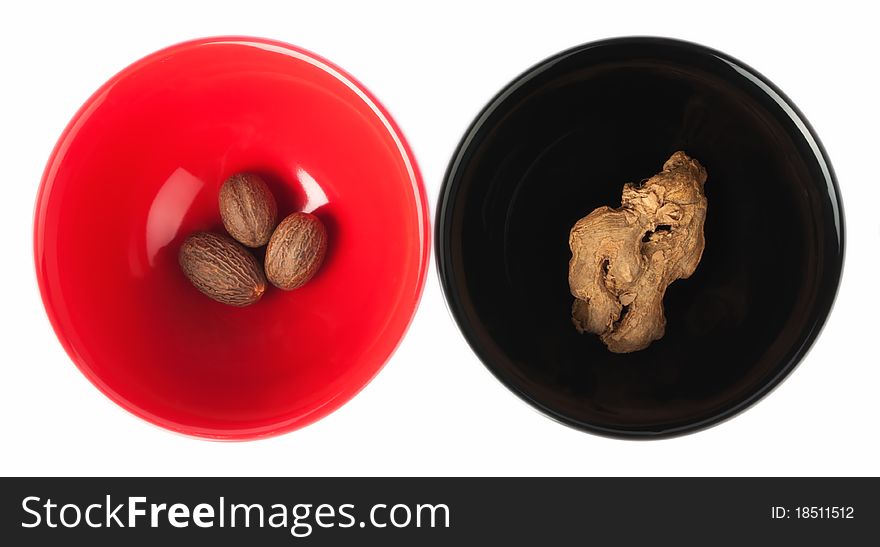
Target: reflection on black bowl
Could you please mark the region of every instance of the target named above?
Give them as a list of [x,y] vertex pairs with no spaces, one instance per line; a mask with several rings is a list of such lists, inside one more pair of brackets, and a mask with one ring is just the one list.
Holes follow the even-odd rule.
[[[837,289],[843,261],[843,213],[831,165],[810,126],[789,100],[765,78],[735,59],[695,44],[658,38],[626,38],[586,44],[552,57],[526,72],[495,97],[468,130],[451,162],[440,197],[436,227],[438,264],[445,295],[464,335],[482,361],[508,387],[554,419],[591,432],[622,437],[669,436],[697,430],[730,417],[762,397],[792,371],[812,343],[828,315]],[[666,335],[645,350],[629,354],[611,354],[595,335],[578,335],[570,321],[571,297],[567,281],[569,231],[574,222],[600,205],[619,206],[622,184],[655,175],[672,152],[683,149],[708,169],[705,255],[692,278],[673,283],[665,297]]]

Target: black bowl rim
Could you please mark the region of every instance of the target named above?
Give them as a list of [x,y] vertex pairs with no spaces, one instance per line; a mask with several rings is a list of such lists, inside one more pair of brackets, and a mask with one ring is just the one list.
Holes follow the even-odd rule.
[[[844,264],[845,246],[845,224],[842,199],[833,168],[823,145],[807,119],[791,100],[767,78],[746,64],[727,54],[697,43],[673,38],[654,36],[626,36],[587,42],[567,49],[542,60],[520,74],[498,92],[476,116],[457,146],[445,173],[440,191],[435,221],[435,248],[437,269],[448,310],[474,353],[495,378],[520,398],[551,419],[578,430],[607,437],[630,440],[662,439],[680,436],[709,428],[732,418],[755,404],[775,389],[801,363],[821,332],[833,307],[838,292]],[[815,305],[820,310],[800,346],[789,360],[775,375],[744,399],[704,419],[676,427],[650,430],[607,427],[575,419],[548,407],[521,390],[497,371],[479,343],[465,317],[455,286],[447,232],[451,219],[451,197],[458,189],[462,162],[471,142],[492,115],[514,91],[558,62],[566,58],[596,48],[622,45],[678,47],[715,57],[736,69],[742,76],[758,86],[779,105],[799,128],[823,171],[834,211],[839,247],[833,272],[826,272],[826,283],[830,283],[832,290]]]

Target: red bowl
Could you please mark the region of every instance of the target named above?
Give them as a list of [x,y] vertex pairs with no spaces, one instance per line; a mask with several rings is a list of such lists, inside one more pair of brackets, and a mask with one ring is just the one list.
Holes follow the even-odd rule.
[[[64,131],[46,167],[36,204],[34,247],[37,275],[43,301],[57,336],[77,366],[107,396],[146,421],[186,434],[221,439],[248,439],[287,432],[318,420],[348,401],[380,370],[403,336],[420,299],[429,257],[428,205],[416,163],[400,131],[385,110],[362,85],[329,62],[294,46],[264,39],[223,37],[186,42],[147,56],[112,78],[85,103]],[[271,287],[259,303],[239,310],[210,300],[189,284],[177,265],[178,246],[189,233],[199,230],[223,231],[217,204],[219,187],[227,176],[244,171],[261,173],[275,193],[281,216],[302,210],[316,214],[328,228],[329,244],[326,259],[318,274],[305,286],[289,293]]]

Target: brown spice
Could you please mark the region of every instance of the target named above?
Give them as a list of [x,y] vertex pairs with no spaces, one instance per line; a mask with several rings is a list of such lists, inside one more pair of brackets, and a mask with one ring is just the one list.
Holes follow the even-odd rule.
[[666,322],[663,310],[663,299],[667,288],[674,280],[688,278],[699,264],[705,244],[703,229],[707,206],[703,187],[708,174],[701,164],[681,151],[677,151],[667,160],[662,171],[640,185],[625,184],[620,208],[599,207],[577,222],[571,230],[569,240],[572,256],[569,266],[569,285],[573,296],[572,319],[578,331],[598,334],[610,351],[617,353],[639,351],[664,335]]
[[276,225],[277,217],[277,206],[275,198],[262,178],[255,174],[245,173],[234,175],[227,179],[220,189],[219,198],[220,215],[224,226],[231,236],[244,245],[250,247],[260,247],[267,243]]
[[263,270],[252,254],[237,242],[225,236],[207,232],[197,232],[190,235],[181,246],[178,257],[179,263],[185,275],[194,286],[204,294],[221,303],[241,307],[255,303],[262,297],[267,285]]
[[278,225],[269,241],[266,254],[265,265],[266,276],[271,283],[284,290],[291,290],[300,287],[313,277],[322,264],[327,249],[327,233],[321,221],[314,215],[298,211],[288,216]]

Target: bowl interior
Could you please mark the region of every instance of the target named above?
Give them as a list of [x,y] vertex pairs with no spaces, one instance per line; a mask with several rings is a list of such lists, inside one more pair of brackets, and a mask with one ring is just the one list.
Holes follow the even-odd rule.
[[[428,234],[425,198],[415,165],[396,127],[364,89],[326,61],[287,45],[255,39],[213,39],[181,44],[147,57],[117,75],[88,101],[64,133],[47,167],[37,207],[35,248],[39,281],[45,304],[60,339],[87,376],[117,402],[154,423],[193,435],[239,438],[277,433],[309,423],[343,404],[374,376],[401,339],[420,297],[427,262]],[[220,305],[197,292],[182,275],[177,263],[178,246],[188,234],[199,229],[223,232],[217,201],[223,179],[241,170],[263,174],[279,203],[279,216],[302,210],[317,214],[328,228],[329,246],[325,263],[310,284],[289,293],[271,287],[258,304],[241,309]]]
[[[619,435],[660,435],[682,432],[721,420],[766,392],[796,364],[819,330],[833,301],[842,264],[842,216],[831,169],[803,118],[779,92],[746,66],[701,46],[661,39],[626,39],[585,45],[544,62],[517,79],[492,102],[467,133],[449,169],[438,213],[438,260],[446,295],[466,337],[487,366],[510,388],[557,419],[595,432]],[[568,285],[568,233],[575,221],[602,205],[619,206],[623,184],[653,176],[672,153],[682,148],[707,168],[706,248],[701,262],[692,278],[673,282],[665,298],[666,335],[643,351],[621,355],[609,353],[596,335],[578,335],[570,320],[572,300]]]

